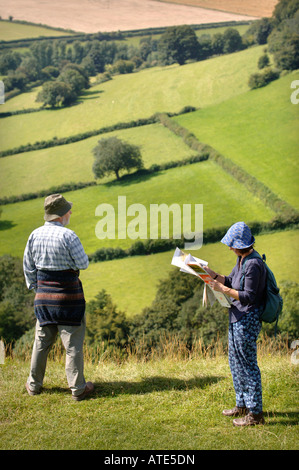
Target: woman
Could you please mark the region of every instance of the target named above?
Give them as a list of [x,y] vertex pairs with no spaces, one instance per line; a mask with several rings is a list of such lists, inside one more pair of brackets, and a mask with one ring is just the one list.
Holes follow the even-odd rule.
[[[266,283],[266,269],[262,260],[249,257],[253,252],[254,239],[248,226],[243,222],[239,222],[231,226],[221,241],[231,249],[238,257],[236,264],[229,276],[223,276],[208,268],[206,269],[214,280],[211,286],[214,290],[222,292],[229,296],[232,302],[229,312],[229,361],[236,397],[236,405],[233,409],[223,410],[225,416],[241,417],[233,420],[234,426],[242,426],[264,424],[262,404],[262,397],[261,376],[257,361],[256,343],[261,327],[260,315]],[[242,272],[242,266],[246,260],[245,273]],[[241,284],[241,279],[244,274],[244,277]]]

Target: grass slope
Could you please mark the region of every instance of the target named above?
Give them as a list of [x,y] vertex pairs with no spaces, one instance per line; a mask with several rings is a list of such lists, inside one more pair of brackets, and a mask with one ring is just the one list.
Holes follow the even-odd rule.
[[[122,240],[112,239],[99,240],[95,234],[95,227],[101,218],[95,216],[96,207],[100,204],[107,203],[113,205],[117,218],[118,196],[126,196],[126,207],[137,203],[146,206],[148,227],[150,222],[149,209],[151,204],[179,204],[182,212],[182,204],[192,204],[192,222],[194,218],[194,204],[204,204],[203,226],[204,230],[214,226],[225,226],[239,219],[267,221],[273,217],[274,213],[263,205],[260,200],[244,189],[237,181],[227,174],[212,161],[207,161],[148,175],[134,180],[95,186],[72,192],[66,193],[65,197],[74,203],[71,227],[79,236],[87,252],[91,253],[104,246],[113,246],[128,247],[135,241],[128,238]],[[4,228],[0,233],[0,253],[14,253],[17,257],[22,255],[27,238],[32,230],[42,224],[44,198],[2,206],[2,218]],[[127,217],[127,223],[134,217]],[[172,224],[170,224],[170,236],[172,233]],[[196,187],[195,191],[189,190]]]
[[[64,137],[118,123],[140,118],[146,118],[157,112],[177,112],[187,105],[203,107],[220,102],[231,97],[248,91],[248,76],[256,70],[257,61],[262,52],[262,47],[258,46],[236,53],[182,66],[174,65],[168,67],[147,69],[137,73],[117,76],[110,81],[94,87],[83,95],[79,104],[65,109],[45,110],[37,113],[13,116],[1,120],[0,136],[1,150],[8,149],[24,144],[50,139],[54,137]],[[1,107],[2,113],[9,109],[9,102]]]
[[266,87],[258,89],[230,99],[220,104],[204,108],[191,115],[180,116],[175,118],[179,123],[193,132],[200,141],[209,144],[260,180],[281,198],[285,200],[298,209],[299,205],[298,180],[299,106],[291,103],[290,96],[292,91],[291,82],[299,79],[299,71],[295,71],[270,84]]
[[135,450],[209,450],[298,450],[298,413],[298,398],[297,394],[298,366],[292,364],[288,352],[282,352],[280,356],[264,353],[258,356],[262,375],[263,395],[266,425],[241,429],[233,427],[231,418],[222,416],[222,409],[234,406],[234,393],[227,358],[219,355],[215,359],[196,356],[189,360],[168,356],[148,361],[138,362],[133,358],[119,365],[109,361],[92,364],[87,362],[85,366],[85,377],[95,383],[95,394],[83,402],[74,402],[67,387],[63,362],[49,361],[44,384],[44,391],[40,396],[29,397],[24,386],[30,366],[28,362],[14,360],[0,366],[1,377],[5,386],[0,389],[1,404],[0,415],[2,434],[0,448],[4,450]]

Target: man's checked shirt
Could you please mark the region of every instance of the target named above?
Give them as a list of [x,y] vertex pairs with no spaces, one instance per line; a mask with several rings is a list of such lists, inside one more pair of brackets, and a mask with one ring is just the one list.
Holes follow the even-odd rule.
[[29,237],[25,250],[23,260],[23,266],[26,283],[29,289],[35,289],[37,286],[37,270],[41,270],[58,271],[70,269],[79,270],[88,268],[89,260],[77,235],[71,230],[63,226],[58,222],[45,222],[45,224],[33,231]]

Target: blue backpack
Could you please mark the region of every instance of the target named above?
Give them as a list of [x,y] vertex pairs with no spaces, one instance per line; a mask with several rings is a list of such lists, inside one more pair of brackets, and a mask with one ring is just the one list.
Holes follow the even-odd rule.
[[261,256],[255,251],[246,257],[244,262],[242,266],[242,276],[240,282],[240,288],[242,291],[244,287],[245,269],[246,261],[249,259],[257,258],[262,260],[266,269],[266,286],[265,299],[262,312],[260,318],[263,322],[270,323],[276,322],[275,330],[276,330],[279,317],[282,311],[283,304],[283,300],[279,293],[279,289],[274,275],[266,263],[266,257],[264,254]]

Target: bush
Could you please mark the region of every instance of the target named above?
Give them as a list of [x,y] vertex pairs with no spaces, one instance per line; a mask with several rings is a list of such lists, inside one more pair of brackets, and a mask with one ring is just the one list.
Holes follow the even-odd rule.
[[19,338],[30,328],[34,325],[35,321],[33,305],[33,293],[27,289],[24,279],[22,261],[7,255],[0,258],[0,336],[7,342],[12,343]]
[[133,61],[123,60],[117,60],[114,65],[107,68],[108,72],[115,74],[119,73],[120,74],[125,74],[132,73],[134,69],[135,65]]
[[266,53],[260,57],[258,61],[258,68],[261,69],[265,68],[265,67],[269,66],[270,60],[269,61],[269,57]]
[[38,95],[36,101],[38,102],[42,102],[44,107],[48,105],[53,108],[57,106],[63,105],[68,105],[72,103],[77,99],[77,95],[71,86],[65,82],[55,81],[54,82],[50,81],[51,82],[45,82],[42,88],[42,90]]
[[263,72],[259,73],[252,74],[249,79],[248,84],[251,89],[254,89],[259,88],[265,86],[272,81],[278,79],[280,74],[277,70],[273,70],[269,67],[266,67]]
[[106,347],[113,346],[121,348],[127,344],[129,332],[128,320],[123,312],[119,312],[116,306],[112,301],[111,297],[105,290],[101,290],[96,298],[88,303],[86,309],[86,342],[90,345],[104,343]]

